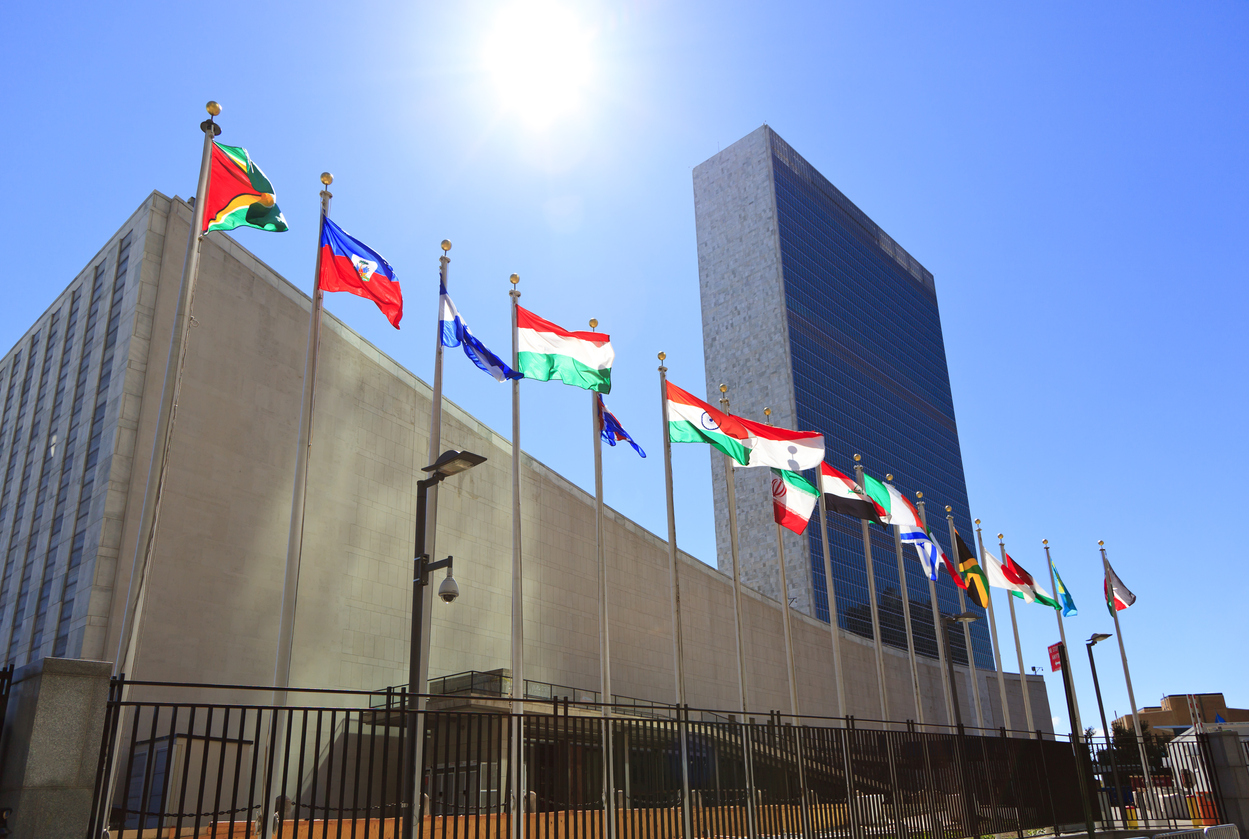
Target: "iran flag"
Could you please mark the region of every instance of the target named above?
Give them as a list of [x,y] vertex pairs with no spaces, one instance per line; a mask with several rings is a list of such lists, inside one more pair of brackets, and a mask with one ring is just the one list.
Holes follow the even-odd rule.
[[773,468],[772,489],[775,522],[799,535],[805,531],[818,499],[818,493],[815,487],[795,472]]
[[793,431],[736,417],[753,439],[748,463],[750,467],[765,466],[786,471],[799,472],[817,468],[824,458],[825,447],[823,433],[814,431]]

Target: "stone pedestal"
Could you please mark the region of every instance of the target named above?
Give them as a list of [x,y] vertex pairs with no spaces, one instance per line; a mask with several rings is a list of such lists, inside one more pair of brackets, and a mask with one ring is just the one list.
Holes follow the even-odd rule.
[[87,829],[104,722],[111,669],[111,662],[46,658],[16,670],[0,743],[0,807],[13,809],[8,822],[12,836],[46,839],[81,838]]

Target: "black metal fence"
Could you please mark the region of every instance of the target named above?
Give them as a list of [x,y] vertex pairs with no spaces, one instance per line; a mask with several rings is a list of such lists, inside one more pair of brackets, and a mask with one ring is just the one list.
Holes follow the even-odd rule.
[[[115,837],[401,837],[409,824],[416,839],[503,839],[521,831],[526,838],[657,839],[661,837],[819,837],[929,839],[1045,831],[1086,823],[1085,801],[1094,820],[1128,817],[1125,809],[1106,797],[1099,753],[1074,750],[1069,742],[1034,735],[919,729],[912,725],[866,727],[854,719],[803,718],[798,726],[778,714],[744,720],[676,708],[670,719],[623,715],[629,711],[568,702],[527,703],[525,715],[513,715],[504,699],[441,699],[426,711],[407,710],[404,692],[290,691],[285,702],[274,703],[272,689],[113,681],[101,750],[89,839],[108,826]],[[419,729],[415,759],[420,786],[415,808],[409,748]],[[1187,765],[1198,793],[1211,777],[1202,764]],[[519,767],[510,758],[516,733],[524,744]],[[514,767],[521,780],[522,795],[514,797]],[[1122,766],[1124,795],[1133,776]]]

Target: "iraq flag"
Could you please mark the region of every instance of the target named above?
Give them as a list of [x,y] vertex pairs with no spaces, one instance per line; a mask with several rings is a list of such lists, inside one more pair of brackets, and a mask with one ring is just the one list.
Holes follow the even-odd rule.
[[852,479],[825,463],[821,463],[819,480],[827,508],[835,512],[855,518],[864,519],[882,525],[888,514],[857,485]]

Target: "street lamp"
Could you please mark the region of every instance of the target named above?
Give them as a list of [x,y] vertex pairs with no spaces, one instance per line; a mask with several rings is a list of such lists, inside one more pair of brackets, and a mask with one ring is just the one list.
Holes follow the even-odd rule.
[[1119,779],[1113,734],[1107,725],[1093,653],[1093,646],[1112,637],[1109,633],[1094,633],[1086,644],[1099,711],[1099,714],[1111,761],[1112,775],[1115,787],[1115,794],[1112,806],[1126,807],[1126,802],[1122,800],[1123,792]]
[[[417,483],[417,500],[412,612],[409,661],[408,710],[419,708],[420,678],[420,661],[424,623],[424,604],[423,589],[428,583],[428,572],[444,568],[448,572],[438,591],[439,597],[448,604],[458,597],[459,589],[452,575],[452,556],[432,563],[425,551],[426,511],[428,490],[447,478],[465,471],[486,461],[486,457],[466,451],[447,450],[432,465],[422,468],[429,475]],[[415,725],[408,739],[407,760],[409,772],[411,799],[408,803],[408,815],[404,828],[404,836],[408,839],[412,836],[419,793],[418,762],[417,757],[419,736]]]
[[[975,613],[969,611],[956,615],[943,615],[942,619],[945,630],[943,634],[946,651],[946,658],[956,722],[960,730],[963,725],[953,662],[952,651],[949,635],[949,630],[954,624],[961,623],[967,624],[979,619]],[[968,656],[972,656],[972,650],[968,649]]]

